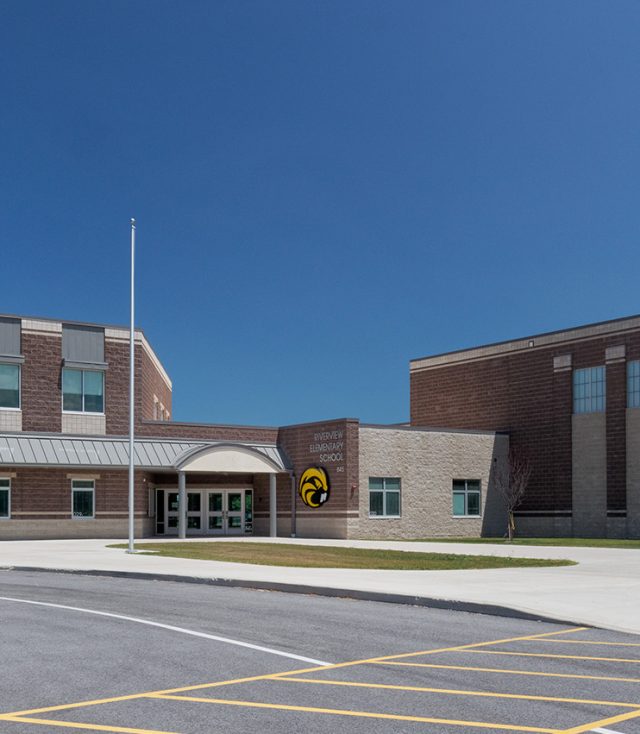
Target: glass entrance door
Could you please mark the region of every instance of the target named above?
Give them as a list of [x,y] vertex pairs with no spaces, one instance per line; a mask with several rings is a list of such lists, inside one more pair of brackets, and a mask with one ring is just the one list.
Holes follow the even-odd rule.
[[[202,514],[201,505],[202,501],[201,492],[190,492],[187,492],[187,506],[186,529],[186,534],[202,534]],[[165,511],[164,515],[166,519],[165,534],[172,535],[178,535],[179,517],[179,494],[175,491],[164,492],[165,503]]]
[[[252,530],[251,513],[247,516],[247,512],[251,512],[251,491],[222,489],[220,490],[210,490],[206,492],[207,496],[206,504],[207,510],[206,533],[214,535],[239,535]],[[245,502],[248,494],[249,502]]]
[[179,499],[178,492],[166,491],[164,494],[166,504],[165,507],[165,515],[166,521],[165,530],[165,534],[170,535],[178,535]]
[[186,531],[187,535],[192,534],[201,534],[203,529],[202,526],[202,495],[201,491],[195,492],[188,491],[187,494],[187,514]]
[[[186,535],[236,535],[251,534],[253,530],[253,494],[251,489],[208,489],[196,491],[187,491]],[[164,535],[177,535],[179,523],[179,495],[177,491],[159,490],[157,496],[163,504]]]
[[224,499],[225,495],[223,491],[207,491],[207,518],[206,533],[214,535],[221,535],[225,533],[224,520]]
[[240,534],[244,532],[244,492],[239,491],[226,491],[226,531],[228,535],[236,534]]

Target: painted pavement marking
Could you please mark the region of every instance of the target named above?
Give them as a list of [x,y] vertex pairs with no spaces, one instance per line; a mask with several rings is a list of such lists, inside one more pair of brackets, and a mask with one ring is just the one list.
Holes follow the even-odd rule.
[[631,703],[627,702],[563,697],[557,697],[527,694],[502,693],[498,692],[411,686],[371,683],[352,681],[342,681],[278,676],[274,676],[271,680],[306,684],[327,685],[379,689],[386,689],[402,691],[427,692],[448,695],[513,699],[552,702],[571,703],[615,707],[631,708],[636,710],[640,709],[640,703]]
[[630,720],[640,717],[640,708],[634,712],[629,712],[581,725],[563,730],[563,734],[581,734],[584,732],[593,731],[599,728],[607,727],[608,725]]
[[[257,681],[284,679],[302,674],[370,664],[411,665],[430,667],[425,664],[396,662],[401,659],[448,652],[468,651],[482,652],[479,648],[511,642],[540,639],[582,631],[586,627],[576,627],[552,632],[521,636],[407,653],[361,659],[331,664],[318,661],[311,667],[280,672],[126,695],[117,696],[0,714],[0,720],[47,726],[63,727],[130,734],[172,734],[169,732],[37,718],[29,715],[49,712],[83,708],[101,704],[144,699],[152,699],[204,703],[255,708],[402,721],[411,721],[477,728],[527,732],[539,734],[579,734],[593,727],[640,716],[640,703],[631,714],[599,720],[587,725],[568,730],[453,719],[436,718],[343,709],[332,709],[261,702],[208,698],[178,694]],[[56,607],[134,621],[181,630],[169,626],[114,614],[45,603],[15,599],[19,602]],[[461,695],[484,695],[508,698],[526,698],[515,694],[495,694],[487,692],[463,691],[449,691]],[[574,703],[574,699],[555,699],[545,697],[525,696],[533,700],[553,700]],[[607,705],[636,706],[632,704],[596,701],[591,703]],[[275,651],[246,643],[242,645],[266,652]],[[403,690],[413,690],[407,687],[389,685],[388,687]],[[285,653],[285,656],[305,660],[310,659]],[[590,703],[582,699],[575,699],[578,703]],[[214,637],[197,632],[196,636]],[[434,688],[432,692],[446,692]],[[358,684],[369,688],[369,684]],[[311,680],[301,679],[307,683]],[[416,689],[427,691],[431,689]]]
[[580,656],[556,654],[538,653],[533,653],[510,651],[482,650],[473,650],[469,649],[463,651],[470,653],[494,655],[518,656],[544,658],[561,659],[580,660],[599,661],[635,664],[640,664],[640,659],[633,658],[629,659],[625,658],[598,657],[592,656]]
[[479,672],[485,672],[529,676],[556,677],[562,678],[594,680],[621,682],[640,683],[640,678],[619,677],[576,674],[555,673],[538,671],[529,671],[509,669],[454,665],[402,662],[386,661],[373,664],[388,666],[405,666],[410,667],[444,669]]
[[15,717],[8,717],[4,716],[4,720],[19,723],[26,723],[43,726],[52,726],[73,728],[97,731],[101,731],[114,732],[124,734],[176,734],[178,733],[155,730],[114,726],[65,721],[13,716]]
[[548,642],[558,644],[590,645],[616,646],[629,647],[640,647],[640,643],[598,641],[590,640],[584,640],[580,639],[576,640],[559,639],[557,640],[541,639],[540,642]]
[[0,596],[0,601],[25,604],[58,609],[100,616],[144,625],[215,641],[242,647],[257,651],[279,656],[323,666],[329,663],[311,658],[242,641],[170,625],[146,619],[117,614],[109,612],[25,599]]
[[11,716],[22,716],[96,705],[137,699],[162,694],[168,694],[199,690],[238,683],[270,679],[278,676],[295,675],[322,670],[329,670],[408,657],[433,654],[450,651],[455,651],[484,646],[557,635],[567,634],[588,629],[584,627],[576,627],[562,630],[534,635],[527,635],[488,641],[458,646],[385,656],[375,657],[340,663],[316,665],[312,667],[248,677],[147,692],[70,703],[0,714],[0,721]]
[[336,709],[247,701],[182,696],[160,695],[155,695],[150,697],[167,700],[227,705],[254,708],[324,714],[375,719],[443,724],[457,726],[466,726],[476,728],[487,728],[513,731],[534,732],[541,734],[556,734],[563,730],[544,728],[450,719],[384,713],[343,709]]

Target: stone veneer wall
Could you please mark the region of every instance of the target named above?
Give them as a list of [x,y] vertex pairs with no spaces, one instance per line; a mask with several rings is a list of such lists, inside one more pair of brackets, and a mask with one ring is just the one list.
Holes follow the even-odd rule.
[[[360,431],[360,514],[357,536],[364,538],[474,537],[482,535],[502,535],[506,529],[506,518],[502,502],[493,488],[493,468],[504,460],[508,451],[509,440],[507,436],[488,433],[470,433],[361,426]],[[369,477],[399,477],[401,481],[401,518],[369,517],[369,502],[368,487]],[[452,513],[452,479],[479,479],[481,483],[481,516],[477,518],[454,517]]]

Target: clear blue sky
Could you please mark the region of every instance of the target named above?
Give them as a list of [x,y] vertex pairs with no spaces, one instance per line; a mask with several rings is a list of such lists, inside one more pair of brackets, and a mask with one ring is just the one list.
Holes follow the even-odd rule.
[[409,358],[640,312],[640,3],[635,0],[501,0],[350,0],[64,1],[5,0],[0,7],[0,235],[3,273],[0,312],[127,324],[129,217],[138,218],[137,319],[174,380],[174,419],[275,425],[351,415],[373,423],[407,420]]

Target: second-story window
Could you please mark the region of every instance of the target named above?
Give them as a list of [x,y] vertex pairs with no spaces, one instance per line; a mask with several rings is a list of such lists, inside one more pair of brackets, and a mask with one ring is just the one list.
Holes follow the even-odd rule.
[[0,364],[0,408],[20,409],[20,366],[15,364]]
[[605,411],[606,389],[605,366],[595,367],[575,370],[573,374],[573,400],[574,414],[582,413],[601,412]]
[[100,371],[71,369],[65,368],[62,375],[63,397],[63,411],[73,412],[104,413],[104,373]]

